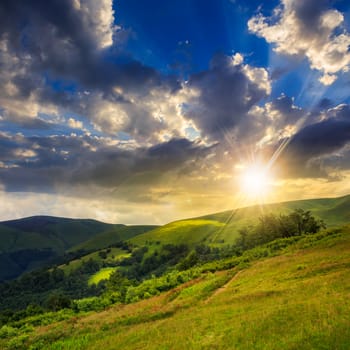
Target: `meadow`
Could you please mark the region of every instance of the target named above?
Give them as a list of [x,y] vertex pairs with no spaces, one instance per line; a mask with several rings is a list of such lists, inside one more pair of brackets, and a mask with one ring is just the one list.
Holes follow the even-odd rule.
[[[276,240],[246,251],[241,257],[234,257],[202,265],[190,279],[169,290],[133,303],[112,305],[99,312],[88,312],[75,314],[70,310],[61,310],[56,316],[41,315],[41,321],[28,318],[19,324],[5,325],[0,331],[0,346],[5,349],[105,349],[123,348],[128,349],[349,349],[350,345],[350,240],[350,226],[339,229],[329,229],[312,235]],[[51,321],[43,322],[47,316],[52,317]]]

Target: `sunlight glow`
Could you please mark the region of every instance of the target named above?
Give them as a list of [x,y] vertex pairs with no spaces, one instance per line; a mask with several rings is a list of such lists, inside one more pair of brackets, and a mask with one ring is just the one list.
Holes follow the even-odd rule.
[[250,197],[255,197],[255,198],[259,197],[264,196],[270,191],[272,183],[272,179],[270,175],[267,170],[262,167],[258,166],[252,166],[244,169],[240,177],[240,186],[243,193]]

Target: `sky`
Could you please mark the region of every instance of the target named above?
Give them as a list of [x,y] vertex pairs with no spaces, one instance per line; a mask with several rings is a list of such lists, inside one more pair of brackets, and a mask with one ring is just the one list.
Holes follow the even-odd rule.
[[173,220],[202,215],[257,203],[348,195],[350,191],[350,7],[349,1],[305,0],[256,1],[228,0],[39,0],[1,0],[0,9],[0,220],[40,215],[93,218],[107,222],[131,224],[162,224]]

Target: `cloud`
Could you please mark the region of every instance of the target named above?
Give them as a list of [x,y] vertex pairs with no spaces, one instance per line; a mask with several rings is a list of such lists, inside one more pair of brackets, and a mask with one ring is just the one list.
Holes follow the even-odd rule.
[[81,99],[79,107],[84,108],[78,112],[88,117],[94,125],[95,129],[111,135],[121,132],[125,133],[139,142],[144,144],[165,141],[174,137],[182,137],[186,136],[186,129],[191,123],[182,116],[181,104],[186,98],[185,90],[180,90],[174,92],[165,87],[151,89],[145,94],[142,92],[128,92],[117,89],[112,93],[107,96],[99,93],[93,93]]
[[211,149],[186,139],[174,139],[148,147],[142,147],[130,142],[117,142],[109,138],[72,135],[68,136],[32,137],[2,133],[0,137],[0,155],[2,162],[0,169],[0,181],[5,187],[7,191],[28,191],[47,192],[64,191],[82,187],[103,188],[111,190],[130,182],[134,185],[143,187],[144,192],[164,176],[178,176],[182,173],[190,173],[196,166],[196,161],[204,158]]
[[77,120],[73,118],[69,118],[68,121],[68,126],[74,129],[81,129],[83,128],[83,124],[82,122]]
[[348,169],[350,166],[348,159],[348,147],[350,143],[350,106],[343,104],[328,110],[321,115],[321,120],[317,122],[307,125],[297,132],[293,136],[281,158],[280,162],[285,169],[285,177],[315,177],[335,179],[334,175],[341,164],[341,168]]
[[328,118],[317,123],[309,125],[299,131],[293,138],[290,144],[290,151],[302,155],[307,160],[314,157],[332,153],[342,148],[346,143],[350,141],[350,109],[348,105],[342,105],[328,111]]
[[74,7],[81,13],[82,20],[86,27],[90,29],[90,34],[95,40],[96,46],[102,49],[113,45],[113,36],[116,29],[117,28],[114,24],[114,16],[113,5],[111,0],[105,0],[97,2],[93,0],[73,0]]
[[236,54],[233,58],[228,56],[218,55],[213,58],[209,70],[192,75],[189,80],[187,87],[191,92],[190,96],[183,106],[183,113],[187,118],[192,120],[198,129],[203,133],[204,137],[208,137],[213,140],[221,140],[223,134],[234,129],[246,115],[249,110],[258,102],[269,94],[271,89],[267,71],[263,68],[256,68],[243,64],[242,57]]
[[123,52],[119,37],[124,35],[122,29],[114,25],[114,13],[112,7],[112,0],[95,1],[89,0],[54,0],[49,2],[41,0],[29,3],[24,0],[20,0],[15,2],[6,0],[0,3],[0,35],[1,45],[6,51],[12,62],[16,62],[20,69],[15,70],[16,82],[14,78],[10,81],[19,89],[27,84],[27,95],[36,88],[35,80],[42,84],[48,81],[64,80],[83,85],[85,89],[98,89],[104,92],[109,91],[117,86],[130,90],[146,90],[150,87],[170,84],[174,89],[177,85],[174,79],[162,77],[155,69],[144,65]]
[[[164,141],[173,137],[184,137],[189,123],[181,116],[179,104],[181,85],[176,78],[164,76],[156,70],[137,61],[123,51],[120,36],[124,36],[124,30],[114,25],[114,13],[111,0],[96,1],[88,0],[56,0],[48,2],[40,0],[30,4],[24,0],[15,2],[4,0],[0,4],[0,114],[2,123],[16,123],[22,128],[43,130],[68,120],[68,127],[81,129],[85,118],[91,123],[90,129],[116,136],[121,131],[129,138],[134,138],[143,143]],[[78,116],[79,121],[66,116],[73,114]],[[89,122],[83,125],[88,127]]]
[[261,14],[256,15],[248,21],[248,27],[249,31],[261,37],[265,38],[266,41],[275,45],[274,50],[278,53],[295,56],[308,59],[312,68],[320,71],[324,75],[318,80],[325,85],[329,85],[333,83],[341,72],[348,72],[350,65],[350,54],[349,50],[350,40],[350,35],[343,26],[344,20],[344,15],[337,10],[328,8],[328,1],[322,0],[282,0],[281,5],[277,7],[271,17],[265,17]]

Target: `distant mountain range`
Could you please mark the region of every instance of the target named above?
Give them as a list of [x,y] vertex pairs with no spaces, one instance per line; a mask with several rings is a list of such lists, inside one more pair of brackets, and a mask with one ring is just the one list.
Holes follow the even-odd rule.
[[154,241],[164,244],[168,243],[175,244],[185,243],[189,245],[203,243],[211,245],[232,244],[237,237],[239,231],[242,227],[254,225],[262,214],[271,213],[287,213],[297,208],[308,210],[315,216],[325,221],[328,226],[335,226],[350,222],[350,195],[337,198],[328,198],[292,201],[265,205],[262,207],[257,205],[174,222],[162,226],[142,225],[128,226],[120,224],[108,224],[89,219],[74,219],[44,216],[36,216],[15,220],[0,222],[0,281],[17,277],[26,271],[43,266],[54,259],[69,253],[73,254],[82,250],[90,252],[105,248],[121,241],[129,240],[133,244],[141,246],[149,242]]

